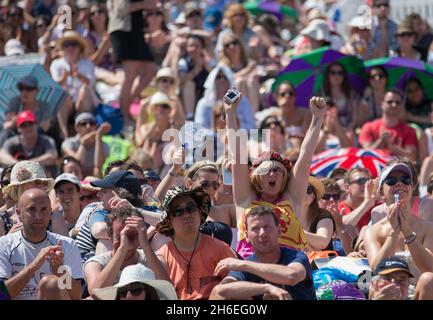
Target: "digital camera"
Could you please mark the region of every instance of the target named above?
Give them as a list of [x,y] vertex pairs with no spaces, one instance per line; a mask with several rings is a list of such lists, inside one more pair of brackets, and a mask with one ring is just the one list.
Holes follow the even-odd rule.
[[229,104],[232,104],[236,102],[240,97],[240,93],[237,89],[233,87],[234,88],[229,89],[226,93],[224,97],[225,102]]

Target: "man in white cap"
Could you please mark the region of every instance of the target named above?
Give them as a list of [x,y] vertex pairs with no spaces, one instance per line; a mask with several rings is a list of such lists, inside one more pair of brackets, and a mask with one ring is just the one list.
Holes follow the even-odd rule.
[[79,231],[74,228],[77,221],[79,217],[81,212],[80,207],[80,193],[81,185],[79,179],[75,175],[68,173],[63,173],[56,178],[54,188],[56,196],[60,203],[62,207],[58,211],[63,217],[67,225],[70,236],[75,239]]
[[[402,162],[397,162],[385,168],[380,177],[379,187],[384,196],[387,209],[386,217],[366,230],[364,242],[370,267],[374,270],[383,259],[397,254],[405,256],[409,256],[409,264],[417,282],[417,290],[423,292],[419,294],[419,299],[433,299],[433,256],[432,252],[433,248],[433,222],[424,220],[412,214],[411,205],[411,201],[413,190],[413,177],[409,166]],[[428,290],[422,290],[419,288],[429,288],[430,294]]]
[[[95,174],[95,168],[100,169],[105,161],[109,153],[109,146],[102,141],[102,135],[108,133],[107,126],[109,124],[104,124],[98,127],[95,116],[89,112],[84,112],[77,115],[75,119],[75,126],[76,136],[66,139],[62,144],[61,148],[64,155],[73,157],[80,161],[83,167],[83,174],[86,176]],[[98,157],[96,158],[94,153],[98,153]]]

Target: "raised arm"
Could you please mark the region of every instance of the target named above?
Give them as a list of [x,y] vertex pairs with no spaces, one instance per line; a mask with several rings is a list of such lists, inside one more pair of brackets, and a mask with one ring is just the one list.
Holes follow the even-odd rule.
[[299,215],[306,192],[308,183],[309,172],[311,160],[317,145],[321,128],[323,123],[326,110],[326,103],[324,99],[319,97],[312,97],[310,101],[310,109],[313,115],[309,128],[302,143],[299,157],[295,164],[289,181],[288,190],[293,206],[294,211]]
[[[252,188],[249,175],[249,170],[247,162],[248,150],[246,149],[248,136],[246,132],[238,129],[236,114],[242,95],[240,96],[234,104],[229,104],[224,101],[224,107],[226,118],[226,132],[228,140],[228,148],[229,160],[232,166],[233,180],[233,195],[236,206],[243,206],[243,204],[250,202],[253,189]],[[240,148],[237,147],[238,143],[237,142],[238,133],[242,132],[246,133],[244,135],[240,135]],[[245,142],[241,140],[245,138]]]

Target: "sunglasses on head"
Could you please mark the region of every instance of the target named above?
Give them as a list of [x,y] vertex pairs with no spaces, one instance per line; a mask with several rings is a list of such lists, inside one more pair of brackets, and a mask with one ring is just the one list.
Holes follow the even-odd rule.
[[207,188],[211,187],[215,190],[216,190],[220,187],[220,183],[216,181],[214,181],[204,180],[200,182],[200,186],[204,189],[209,189]]
[[34,87],[22,86],[18,86],[18,90],[21,91],[31,92],[32,91],[37,89]]
[[228,48],[239,44],[239,41],[238,40],[234,40],[232,41],[231,41],[225,44],[224,45],[225,48]]
[[322,198],[323,200],[330,201],[328,200],[339,201],[340,199],[340,194],[324,194]]
[[397,184],[398,182],[399,181],[403,183],[404,185],[408,185],[407,186],[412,184],[412,181],[410,177],[406,176],[394,177],[396,176],[390,176],[385,179],[384,182],[386,184],[389,186],[393,186]]
[[340,70],[330,70],[330,75],[336,75],[343,76],[344,74],[344,72]]
[[308,185],[307,190],[307,194],[313,194],[315,191],[314,187],[310,185]]
[[192,202],[190,202],[184,207],[186,208],[178,208],[170,212],[170,215],[174,217],[180,217],[184,215],[186,211],[187,212],[190,213],[190,214],[195,212],[198,208],[196,204]]
[[286,91],[279,93],[279,96],[282,97],[291,97],[295,96],[295,92],[291,90],[290,91]]
[[133,296],[138,296],[142,294],[144,292],[145,288],[146,287],[142,284],[134,284],[136,285],[132,285],[121,288],[118,289],[117,293],[120,299],[121,298],[126,298],[126,297],[129,291]]
[[97,14],[101,14],[105,13],[105,10],[103,9],[98,9],[96,10],[95,10],[91,12],[90,13],[91,16],[93,16]]
[[370,179],[367,178],[361,178],[354,180],[350,182],[350,184],[354,184],[363,185]]

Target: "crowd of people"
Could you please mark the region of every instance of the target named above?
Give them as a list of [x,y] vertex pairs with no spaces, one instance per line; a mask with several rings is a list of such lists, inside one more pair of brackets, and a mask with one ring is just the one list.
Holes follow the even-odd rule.
[[[299,84],[288,80],[276,82],[280,71],[297,57],[325,48],[366,61],[377,58],[395,58],[433,66],[433,30],[419,13],[410,13],[396,24],[391,18],[392,0],[365,0],[374,13],[371,22],[358,15],[350,17],[345,35],[338,32],[337,0],[259,0],[250,2],[222,0],[179,1],[139,0],[9,0],[0,2],[0,72],[4,61],[25,60],[29,54],[39,54],[45,74],[66,93],[57,105],[40,97],[44,80],[32,73],[19,77],[12,90],[18,94],[1,107],[0,137],[0,299],[86,300],[186,300],[229,299],[323,300],[314,275],[320,270],[315,259],[339,257],[364,261],[372,276],[365,291],[356,283],[347,283],[352,293],[340,298],[382,300],[433,300],[433,103],[426,82],[415,73],[397,86],[386,64],[365,68],[363,88],[354,85],[346,65],[337,61],[323,66],[320,86],[305,106],[298,105]],[[310,175],[312,158],[324,151],[351,147],[379,151],[391,159],[376,176],[365,167],[337,168],[325,176]],[[212,146],[199,151],[194,137],[178,145],[167,139],[167,132],[181,132],[189,125],[204,131]],[[226,92],[235,86],[242,95],[232,103],[224,98]],[[263,2],[274,2],[277,11],[264,10]],[[232,138],[243,128],[245,141]],[[280,7],[287,6],[295,14],[288,14]]]

